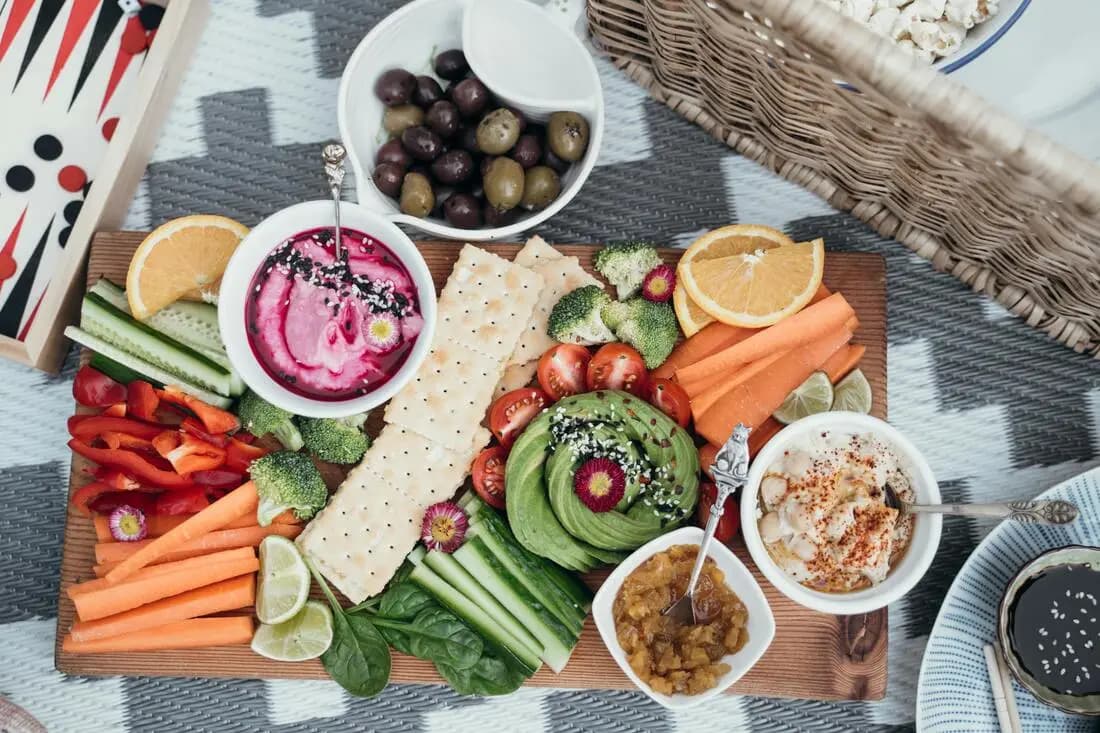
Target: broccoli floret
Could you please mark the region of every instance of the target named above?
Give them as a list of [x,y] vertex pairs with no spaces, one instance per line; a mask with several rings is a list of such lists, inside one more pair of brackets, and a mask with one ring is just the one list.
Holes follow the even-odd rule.
[[328,497],[327,488],[318,470],[310,458],[304,454],[288,451],[271,452],[253,461],[249,468],[250,475],[256,486],[259,496],[257,518],[259,526],[268,526],[276,516],[289,509],[301,520],[309,520],[326,505]]
[[616,315],[622,315],[615,328],[615,333],[618,339],[631,345],[640,352],[648,369],[655,369],[665,361],[675,345],[679,332],[674,310],[668,303],[658,303],[638,297],[624,302]]
[[251,391],[246,391],[238,403],[237,412],[245,429],[258,437],[271,433],[286,449],[293,451],[301,450],[304,441],[293,421],[293,414],[270,403]]
[[371,441],[361,429],[367,417],[367,412],[347,418],[331,419],[300,418],[298,424],[304,443],[305,448],[322,461],[345,465],[354,464],[361,460]]
[[601,309],[601,316],[604,323],[607,327],[613,331],[618,328],[623,321],[629,314],[631,308],[626,301],[611,300]]
[[611,243],[601,250],[597,251],[594,257],[594,264],[597,270],[606,277],[611,284],[615,286],[618,298],[624,300],[636,294],[641,287],[645,277],[651,270],[662,263],[654,245],[648,242],[636,241]]
[[614,340],[614,335],[601,318],[601,311],[610,301],[609,296],[598,285],[590,285],[576,289],[562,297],[553,308],[548,321],[548,335],[559,342],[591,345]]

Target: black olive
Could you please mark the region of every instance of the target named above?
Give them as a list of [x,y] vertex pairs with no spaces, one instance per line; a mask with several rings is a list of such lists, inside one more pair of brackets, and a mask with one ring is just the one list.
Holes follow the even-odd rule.
[[372,179],[376,187],[385,195],[396,198],[400,193],[402,184],[404,177],[404,170],[399,166],[392,163],[381,163],[377,165],[372,173]]
[[486,174],[489,167],[496,158],[498,156],[485,156],[481,161],[479,167],[479,173],[483,179]]
[[477,125],[468,125],[460,128],[457,134],[456,139],[460,147],[474,154],[479,153],[477,142]]
[[400,139],[403,146],[413,158],[423,161],[432,161],[441,154],[443,149],[443,143],[439,135],[423,126],[415,126],[407,129],[403,132]]
[[538,164],[542,156],[542,145],[537,137],[533,134],[528,133],[521,136],[516,143],[511,152],[511,157],[515,160],[525,169],[532,168]]
[[436,180],[442,184],[451,185],[464,181],[471,176],[474,170],[474,162],[470,153],[462,149],[449,150],[434,160],[431,165],[431,171]]
[[462,49],[451,49],[440,53],[434,58],[433,68],[436,74],[441,78],[449,80],[458,80],[464,78],[469,70],[469,66]]
[[570,168],[570,163],[559,157],[547,145],[544,146],[542,162],[560,175],[564,174]]
[[434,103],[428,110],[425,120],[428,127],[438,135],[444,138],[449,138],[457,132],[460,121],[460,115],[455,104],[445,99]]
[[425,75],[416,76],[416,85],[412,94],[411,100],[414,104],[418,105],[426,110],[433,104],[443,98],[443,90],[438,82],[432,77]]
[[520,210],[515,207],[506,211],[500,211],[486,200],[483,207],[483,216],[486,225],[492,227],[500,227],[507,226],[515,222],[518,217]]
[[409,102],[416,84],[416,78],[409,72],[400,68],[388,70],[381,75],[376,82],[374,89],[376,95],[385,105],[390,106],[405,104]]
[[467,193],[456,193],[448,197],[444,204],[443,209],[445,218],[451,225],[466,229],[480,228],[482,219],[481,204],[475,196]]
[[468,78],[459,82],[453,89],[452,98],[462,116],[468,118],[477,116],[485,109],[489,101],[490,94],[484,84],[476,78]]
[[411,156],[403,147],[399,139],[393,139],[382,145],[377,152],[375,160],[376,164],[387,163],[391,163],[396,165],[403,170],[407,168],[412,162]]

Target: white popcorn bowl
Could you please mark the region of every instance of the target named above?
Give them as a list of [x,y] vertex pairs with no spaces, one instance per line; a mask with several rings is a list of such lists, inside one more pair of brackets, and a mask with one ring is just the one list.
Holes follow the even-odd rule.
[[1020,18],[1029,5],[1031,0],[1001,0],[998,13],[985,22],[969,30],[958,51],[950,56],[936,61],[932,66],[947,75],[970,63],[992,47]]

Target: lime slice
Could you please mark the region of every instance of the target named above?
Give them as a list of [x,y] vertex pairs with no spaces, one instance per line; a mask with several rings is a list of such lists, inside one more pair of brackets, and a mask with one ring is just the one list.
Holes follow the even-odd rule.
[[790,424],[804,417],[829,410],[833,403],[833,388],[826,374],[819,371],[813,374],[789,395],[773,414],[774,418],[781,423]]
[[837,384],[834,391],[834,398],[831,409],[835,411],[843,410],[864,413],[869,413],[872,403],[872,395],[870,385],[861,370],[855,369]]
[[261,624],[254,635],[251,645],[252,650],[259,655],[278,661],[296,662],[318,657],[328,649],[333,639],[333,622],[331,610],[322,602],[315,600],[308,600],[299,612],[289,620],[278,624]]
[[308,568],[293,541],[278,535],[269,535],[263,539],[259,548],[260,570],[256,606],[256,616],[263,624],[278,624],[289,620],[302,609],[309,595],[311,577]]

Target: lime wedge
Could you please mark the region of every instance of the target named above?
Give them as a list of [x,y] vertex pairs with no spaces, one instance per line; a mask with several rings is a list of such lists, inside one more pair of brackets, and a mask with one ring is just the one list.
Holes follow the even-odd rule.
[[872,403],[872,395],[870,385],[861,370],[855,369],[837,384],[834,391],[834,398],[831,409],[835,411],[843,410],[864,413],[869,413]]
[[269,535],[262,540],[259,549],[260,569],[256,605],[256,615],[263,624],[278,624],[289,620],[302,609],[309,595],[311,577],[308,568],[293,541],[278,535]]
[[790,424],[804,417],[829,410],[833,403],[833,388],[826,374],[820,371],[814,373],[788,396],[777,410],[773,413],[773,417],[782,424]]
[[251,645],[252,650],[259,655],[278,661],[296,662],[318,657],[327,650],[333,640],[333,622],[331,610],[322,602],[310,599],[290,620],[277,624],[261,624],[254,635]]

